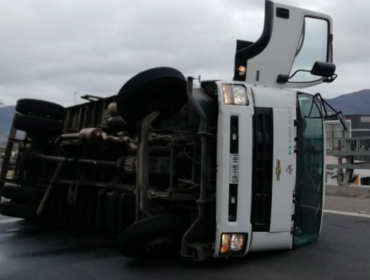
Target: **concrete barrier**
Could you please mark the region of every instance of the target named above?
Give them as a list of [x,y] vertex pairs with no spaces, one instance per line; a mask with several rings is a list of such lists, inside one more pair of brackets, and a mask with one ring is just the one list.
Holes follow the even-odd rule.
[[370,186],[366,186],[348,185],[326,185],[326,195],[342,196],[353,197],[363,197],[370,198]]

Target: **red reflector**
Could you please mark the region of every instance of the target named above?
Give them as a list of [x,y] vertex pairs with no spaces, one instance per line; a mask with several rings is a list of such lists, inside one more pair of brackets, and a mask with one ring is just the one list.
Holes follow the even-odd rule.
[[222,245],[221,248],[220,253],[223,254],[229,251],[229,246],[227,245]]

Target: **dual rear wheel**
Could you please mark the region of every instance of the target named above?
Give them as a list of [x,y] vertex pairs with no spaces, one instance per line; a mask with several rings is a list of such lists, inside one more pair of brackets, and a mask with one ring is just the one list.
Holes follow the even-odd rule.
[[[187,88],[186,80],[182,73],[175,69],[167,67],[160,67],[147,70],[138,74],[129,80],[121,89],[118,94],[117,101],[118,110],[122,118],[129,124],[133,125],[141,120],[153,111],[160,111],[159,120],[170,117],[180,110],[187,102],[186,86]],[[121,253],[125,256],[133,258],[158,257],[169,257],[177,254],[181,245],[181,239],[187,228],[187,224],[181,216],[174,214],[163,214],[158,216],[148,217],[133,224],[121,232],[119,239]]]
[[63,106],[50,102],[41,100],[31,99],[21,99],[17,101],[16,110],[16,114],[14,117],[13,124],[14,128],[19,130],[24,131],[30,134],[55,135],[60,135],[63,131],[63,122],[66,115],[66,110]]

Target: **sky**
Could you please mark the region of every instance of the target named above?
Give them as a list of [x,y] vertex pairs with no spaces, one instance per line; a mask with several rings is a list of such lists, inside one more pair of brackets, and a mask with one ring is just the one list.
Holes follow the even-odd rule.
[[[203,80],[212,79],[232,80],[233,73],[236,38],[255,42],[262,33],[264,20],[264,0],[207,0],[202,1],[190,0],[107,0],[103,1],[83,0],[0,0],[0,100],[6,105],[14,105],[17,99],[24,98],[42,99],[69,106],[74,104],[75,96],[90,94],[104,97],[115,95],[126,81],[139,72],[158,66],[168,66],[178,69],[186,76],[201,76]],[[279,0],[283,4],[293,5],[331,15],[333,19],[334,39],[334,62],[337,66],[338,79],[333,83],[323,85],[308,91],[313,92],[320,91],[324,97],[329,98],[356,91],[370,88],[368,74],[370,67],[370,40],[366,38],[369,34],[370,20],[369,14],[370,2],[361,0]]]

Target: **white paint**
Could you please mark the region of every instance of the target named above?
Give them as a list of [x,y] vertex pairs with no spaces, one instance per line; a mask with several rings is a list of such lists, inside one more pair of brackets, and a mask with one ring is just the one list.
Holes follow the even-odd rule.
[[323,212],[325,213],[332,214],[340,215],[349,216],[357,217],[368,218],[370,219],[370,215],[368,214],[364,214],[352,212],[339,211],[333,210],[329,210],[325,209]]
[[[273,151],[273,171],[272,196],[271,215],[270,232],[283,232],[290,231],[292,226],[293,193],[294,191],[296,179],[296,153],[294,153],[294,146],[295,146],[293,130],[294,130],[294,121],[296,113],[296,99],[292,99],[289,103],[292,106],[290,110],[277,108],[273,108],[273,115],[274,119],[273,128],[274,132]],[[280,161],[281,174],[278,179],[276,172],[274,172],[278,161]],[[286,171],[289,166],[295,171],[290,173]]]
[[[296,107],[297,92],[295,91],[285,89],[281,89],[269,87],[257,86],[252,87],[254,95],[255,103],[256,108],[257,107],[277,108],[281,108],[292,109],[295,105]],[[295,112],[295,106],[294,109]]]
[[[274,139],[273,154],[273,170],[271,170],[273,177],[272,202],[270,232],[281,232],[290,231],[292,226],[292,221],[291,217],[294,212],[293,198],[293,194],[296,178],[296,154],[294,151],[296,144],[294,140],[295,135],[294,120],[296,119],[297,93],[291,90],[279,89],[268,87],[255,86],[253,88],[255,99],[255,107],[262,107],[273,108],[273,114],[274,118],[273,123]],[[280,162],[281,172],[278,180],[275,171],[278,160]],[[291,166],[292,173],[289,172]]]
[[[297,49],[302,33],[304,21],[305,17],[321,18],[327,20],[329,23],[329,31],[332,35],[332,18],[326,15],[298,8],[277,3],[273,3],[273,16],[272,20],[273,24],[271,37],[269,42],[265,49],[258,55],[252,58],[247,61],[247,75],[246,80],[249,84],[256,85],[260,85],[276,87],[293,88],[303,88],[319,84],[323,81],[302,83],[287,83],[283,85],[276,82],[279,75],[289,75],[294,62]],[[289,19],[283,19],[275,16],[275,12],[277,8],[290,9]]]
[[[234,233],[238,232],[247,233],[251,236],[251,222],[250,224],[251,208],[252,178],[253,138],[253,118],[254,110],[250,87],[247,85],[248,98],[251,102],[247,106],[225,105],[222,94],[218,94],[219,104],[217,146],[217,177],[216,218],[217,225],[216,230],[215,252],[214,257],[218,257],[222,233]],[[237,207],[237,222],[229,222],[228,216],[229,202],[229,179],[232,171],[230,168],[230,116],[238,116],[239,120],[239,133],[238,137],[239,143],[238,170],[238,195],[236,199]],[[222,84],[225,82],[217,82],[218,86],[218,92],[222,92]],[[249,247],[247,243],[247,252]]]
[[292,234],[289,232],[280,232],[276,233],[262,232],[253,232],[252,236],[251,240],[252,239],[249,252],[267,251],[278,250],[284,250],[291,249],[292,247]]

